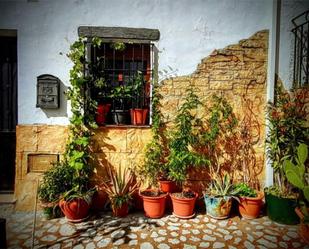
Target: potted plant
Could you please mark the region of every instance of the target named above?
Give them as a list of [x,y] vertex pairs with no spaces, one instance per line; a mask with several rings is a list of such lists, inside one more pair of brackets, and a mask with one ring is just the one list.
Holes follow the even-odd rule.
[[95,105],[96,107],[96,113],[95,117],[96,123],[100,126],[105,124],[107,120],[107,115],[109,112],[111,107],[110,94],[111,89],[109,85],[106,80],[105,70],[103,70],[104,66],[104,57],[94,57],[92,62],[88,64],[89,74],[87,77],[88,86],[90,90],[90,94],[92,99],[96,99],[98,103],[90,103],[90,108]]
[[260,215],[261,209],[263,205],[263,200],[264,196],[262,192],[259,192],[249,186],[248,184],[244,183],[240,183],[236,185],[235,186],[235,192],[237,193],[239,205],[238,204],[238,209],[240,214],[243,218],[250,219],[254,219],[258,217]]
[[294,187],[289,183],[284,170],[284,160],[294,160],[293,157],[297,154],[296,150],[299,144],[308,141],[309,137],[309,128],[305,126],[307,113],[306,110],[306,105],[308,102],[309,91],[306,89],[300,89],[289,92],[285,92],[279,85],[276,90],[275,102],[268,105],[268,124],[269,130],[267,142],[267,152],[268,156],[271,161],[274,172],[274,185],[264,190],[265,192],[266,207],[269,218],[279,223],[288,224],[299,224],[299,219],[294,210],[297,205],[297,194],[293,189]]
[[38,192],[38,196],[40,201],[43,208],[43,212],[48,219],[56,218],[63,215],[59,207],[59,199],[62,193],[63,193],[72,187],[71,174],[72,176],[72,168],[67,165],[63,163],[58,162],[51,165],[53,166],[45,172],[44,172],[42,180],[39,185]]
[[308,209],[309,203],[309,173],[305,166],[306,161],[308,156],[308,149],[306,144],[300,144],[297,148],[297,157],[293,160],[284,160],[284,170],[288,180],[291,184],[299,189],[298,207],[295,209],[296,213],[300,219],[301,222],[299,230],[299,235],[303,238],[305,242],[309,244],[309,207]]
[[204,193],[204,197],[206,208],[206,214],[213,218],[218,219],[224,219],[228,218],[231,210],[232,204],[232,198],[238,193],[235,191],[235,187],[232,183],[231,179],[228,174],[224,174],[222,178],[216,174],[212,176],[212,180],[208,187],[207,191]]
[[236,154],[231,148],[234,144],[230,142],[237,140],[237,127],[238,121],[236,118],[232,107],[224,97],[213,95],[212,98],[211,104],[208,108],[209,113],[204,125],[201,129],[198,142],[201,151],[206,155],[210,162],[209,167],[209,176],[211,180],[207,190],[204,191],[204,198],[206,206],[206,213],[210,216],[219,219],[227,218],[229,215],[232,203],[232,196],[235,195],[234,187],[232,183],[233,177],[228,176],[225,170],[229,170],[229,174],[233,176],[233,163],[235,160]]
[[144,76],[142,72],[138,71],[136,76],[133,78],[132,87],[133,104],[133,108],[131,109],[130,110],[131,120],[131,124],[136,125],[145,125],[148,112],[148,108],[145,107],[145,100],[146,96],[145,87]]
[[[91,156],[90,139],[93,134],[92,129],[97,128],[95,121],[95,111],[92,109],[96,106],[95,103],[89,94],[83,94],[90,90],[86,87],[92,82],[92,79],[86,76],[84,72],[85,64],[89,65],[90,64],[84,61],[85,45],[85,40],[81,38],[71,45],[68,57],[73,61],[73,67],[70,71],[70,78],[71,86],[67,92],[68,99],[71,101],[71,108],[72,116],[70,117],[69,134],[62,162],[63,164],[67,164],[71,169],[71,178],[72,184],[70,189],[63,193],[59,203],[60,208],[68,220],[72,222],[77,222],[85,220],[88,216],[91,201],[94,190],[89,188],[89,180],[92,172],[92,168],[89,162]],[[95,46],[99,46],[102,41],[98,38],[93,38],[91,43]],[[91,109],[86,109],[87,106]]]
[[[193,112],[201,105],[201,103],[191,89],[188,89],[185,101],[178,111],[175,120],[175,126],[169,136],[169,153],[166,165],[168,179],[175,181],[182,185],[187,177],[187,170],[191,167],[195,167],[208,165],[209,161],[205,157],[194,150],[194,145],[197,141],[197,137],[196,132],[201,121],[196,116]],[[194,206],[198,195],[192,191],[184,191],[181,193],[178,192],[169,194],[172,200],[173,210],[173,214],[181,218],[189,218],[194,216]]]
[[162,174],[164,170],[165,159],[166,155],[166,150],[164,136],[163,132],[164,130],[164,124],[162,120],[162,114],[160,110],[161,107],[160,100],[162,97],[158,91],[159,86],[156,82],[153,86],[152,107],[152,124],[151,128],[152,134],[152,140],[148,143],[146,147],[144,160],[143,165],[139,170],[138,168],[139,173],[148,183],[150,187],[143,191],[139,191],[139,196],[142,198],[144,211],[146,216],[153,218],[159,218],[163,216],[165,211],[166,203],[166,199],[168,195],[166,192],[161,191],[157,188],[158,184],[158,179]]
[[111,97],[113,102],[111,111],[112,113],[112,118],[114,123],[117,124],[126,124],[128,123],[128,119],[129,111],[127,107],[128,105],[128,100],[131,99],[132,95],[132,85],[124,82],[123,79],[123,75],[119,73],[118,77],[119,85],[112,88],[110,96]]
[[107,173],[110,182],[102,182],[102,186],[108,196],[111,203],[112,208],[114,216],[119,217],[125,217],[128,213],[129,209],[129,202],[135,192],[138,188],[138,184],[135,182],[134,175],[130,170],[126,169],[122,170],[120,166],[117,171],[112,170],[109,166]]

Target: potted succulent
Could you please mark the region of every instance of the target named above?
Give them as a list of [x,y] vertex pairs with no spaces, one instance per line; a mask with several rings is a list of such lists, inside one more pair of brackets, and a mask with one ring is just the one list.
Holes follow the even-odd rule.
[[229,215],[232,203],[232,198],[236,193],[234,190],[234,186],[232,182],[232,178],[226,172],[225,168],[229,168],[230,173],[233,177],[233,170],[231,163],[234,161],[235,153],[230,152],[231,145],[231,141],[234,141],[237,136],[237,127],[238,121],[234,115],[232,107],[224,97],[213,95],[210,107],[208,107],[209,113],[202,131],[199,137],[198,143],[203,151],[208,157],[210,162],[209,167],[209,175],[211,180],[207,190],[204,191],[204,198],[206,206],[206,213],[210,216],[219,219],[227,218]]
[[284,165],[284,169],[288,180],[291,184],[299,189],[298,207],[295,209],[296,213],[300,219],[301,222],[299,230],[299,235],[303,238],[305,242],[309,244],[309,207],[308,209],[309,203],[309,175],[308,168],[306,169],[305,165],[308,155],[308,149],[306,144],[300,144],[297,148],[297,156],[295,160],[295,164],[292,160],[285,160]]
[[[192,112],[201,105],[201,103],[191,89],[188,89],[185,101],[178,111],[175,120],[175,126],[169,137],[169,149],[170,149],[165,168],[168,169],[168,178],[181,184],[182,186],[187,177],[187,172],[188,168],[208,165],[209,161],[205,157],[194,150],[194,145],[197,141],[197,137],[196,133],[201,121],[195,116],[197,115]],[[173,210],[173,214],[181,218],[189,218],[194,216],[194,210],[195,202],[198,196],[195,192],[186,190],[181,193],[178,192],[169,194],[172,200]]]
[[218,175],[213,175],[212,180],[208,187],[207,192],[204,192],[204,197],[206,208],[206,214],[213,218],[218,219],[224,219],[228,218],[231,210],[232,204],[232,198],[238,193],[235,191],[235,187],[232,183],[231,179],[228,174],[224,174],[222,178]]
[[296,150],[300,143],[304,143],[309,140],[309,128],[305,126],[307,113],[306,110],[306,104],[308,104],[309,90],[307,89],[300,89],[289,92],[283,91],[282,87],[276,87],[276,94],[274,104],[270,103],[268,107],[268,124],[269,130],[267,142],[267,154],[271,161],[274,172],[274,185],[265,189],[265,196],[267,213],[269,218],[279,223],[288,224],[299,224],[299,217],[295,214],[294,210],[297,205],[297,199],[298,195],[293,186],[288,180],[284,170],[284,160],[291,160],[295,162],[294,154],[295,156],[297,154]]
[[62,193],[63,193],[72,187],[72,168],[67,165],[63,163],[58,162],[51,165],[53,166],[45,172],[44,171],[43,177],[39,185],[38,192],[38,196],[40,201],[43,208],[43,212],[48,219],[56,218],[63,215],[60,209],[59,204],[59,200]]
[[132,87],[133,104],[133,108],[131,109],[130,110],[131,120],[131,124],[136,125],[145,125],[148,112],[148,108],[145,108],[145,97],[146,99],[145,93],[146,95],[145,87],[144,76],[142,72],[138,71],[136,76],[133,78]]
[[112,208],[114,216],[119,217],[124,217],[128,214],[129,208],[129,202],[134,192],[138,189],[138,185],[135,181],[134,174],[130,170],[126,169],[122,170],[120,166],[117,170],[112,170],[109,166],[107,173],[110,182],[102,182],[102,187],[107,194],[111,203]]
[[253,219],[257,218],[260,214],[262,206],[263,206],[263,200],[264,196],[262,192],[257,191],[249,186],[248,184],[244,183],[240,183],[236,185],[235,186],[235,191],[237,194],[239,203],[238,208],[240,215],[244,218],[249,219]]

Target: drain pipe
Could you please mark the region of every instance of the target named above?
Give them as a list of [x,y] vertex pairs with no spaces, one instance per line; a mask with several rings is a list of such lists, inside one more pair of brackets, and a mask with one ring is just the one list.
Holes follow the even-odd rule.
[[[273,4],[272,9],[272,21],[269,38],[268,60],[267,75],[267,102],[272,102],[273,104],[274,99],[274,95],[275,87],[278,71],[279,44],[280,38],[280,22],[281,4],[281,0],[273,0],[272,3]],[[266,162],[265,171],[266,175],[265,180],[265,187],[273,185],[273,173],[272,162],[266,153]],[[268,120],[266,118],[266,138],[269,134],[268,124]],[[267,153],[267,145],[266,147],[266,151]]]

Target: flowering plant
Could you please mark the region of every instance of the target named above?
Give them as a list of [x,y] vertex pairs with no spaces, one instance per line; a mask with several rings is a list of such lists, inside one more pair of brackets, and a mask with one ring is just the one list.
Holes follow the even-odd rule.
[[284,171],[283,162],[286,160],[296,161],[295,155],[297,155],[297,148],[300,143],[308,143],[309,139],[309,130],[307,118],[308,114],[309,114],[306,108],[309,107],[309,89],[302,88],[293,90],[289,92],[283,90],[282,87],[277,87],[274,103],[269,103],[268,108],[268,123],[269,133],[266,142],[268,146],[267,151],[269,157],[272,162],[272,166],[274,170],[275,184],[279,189],[282,195],[291,195],[292,186],[288,182]]

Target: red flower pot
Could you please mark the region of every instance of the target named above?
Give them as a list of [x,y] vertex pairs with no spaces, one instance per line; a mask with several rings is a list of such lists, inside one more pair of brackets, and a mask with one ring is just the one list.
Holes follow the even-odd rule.
[[254,219],[258,217],[260,213],[261,209],[263,205],[263,200],[262,200],[264,196],[263,193],[259,192],[257,197],[239,197],[240,201],[238,206],[239,212],[240,213],[242,217],[249,219]]
[[135,108],[137,109],[130,109],[131,120],[131,124],[136,125],[145,125],[146,121],[147,113],[148,113],[148,109],[139,109]]
[[116,217],[126,217],[128,214],[129,209],[128,207],[128,203],[124,203],[122,206],[118,207],[114,207],[112,208],[113,210],[113,215]]
[[107,114],[110,110],[111,104],[98,104],[96,117],[96,121],[98,125],[102,125],[105,124],[106,120],[106,116]]
[[94,194],[92,199],[91,208],[91,209],[101,211],[103,210],[108,199],[108,196],[105,191],[104,191],[99,188]]
[[159,195],[160,196],[151,196],[151,193],[153,193],[153,190],[144,190],[146,191],[142,191],[140,195],[141,196],[143,200],[143,204],[145,215],[146,216],[150,218],[160,218],[164,215],[165,209],[165,203],[168,193],[164,193]]
[[194,209],[196,200],[198,196],[198,195],[196,192],[194,197],[190,198],[180,197],[176,195],[179,193],[173,193],[175,194],[170,194],[170,196],[172,200],[173,210],[173,214],[178,217],[181,218],[190,218],[194,216]]
[[160,186],[161,191],[169,193],[172,193],[177,191],[177,186],[175,182],[176,181],[166,180],[159,180]]
[[80,222],[86,219],[88,216],[90,206],[89,205],[84,199],[80,198],[75,198],[73,199],[68,201],[62,200],[60,200],[59,205],[62,211],[67,219],[72,222]]

